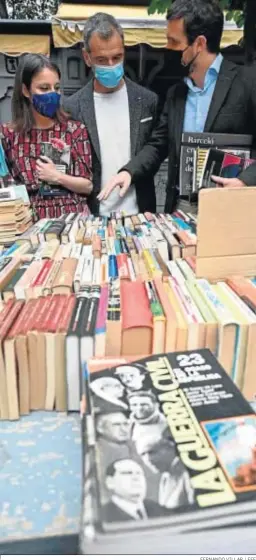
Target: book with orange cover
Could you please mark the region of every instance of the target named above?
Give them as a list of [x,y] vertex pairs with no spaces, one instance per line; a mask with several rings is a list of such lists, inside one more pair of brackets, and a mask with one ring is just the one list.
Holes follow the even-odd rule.
[[[7,393],[6,376],[4,358],[3,350],[2,345],[2,340],[0,340],[0,419],[8,419],[9,414],[8,409],[8,400]],[[10,313],[12,308],[14,304],[14,300],[9,300],[3,307],[0,312],[0,329],[1,329]]]
[[148,297],[144,283],[137,279],[135,282],[130,282],[122,281],[120,287],[122,326],[122,355],[141,354],[150,354],[152,349],[153,331],[153,326],[152,313],[150,309]]
[[178,324],[176,315],[175,311],[167,294],[165,290],[161,279],[157,278],[153,280],[161,304],[166,318],[166,324],[165,347],[165,352],[172,352],[176,350],[176,345]]
[[68,295],[72,292],[73,282],[78,260],[74,258],[67,258],[62,261],[60,268],[56,277],[53,283],[52,290],[54,294],[64,294]]
[[[12,306],[8,315],[0,327],[0,353],[1,385],[1,409],[3,413],[2,417],[5,417],[7,412],[7,418],[14,420],[19,418],[18,392],[17,389],[16,364],[15,359],[12,355],[9,356],[8,350],[5,346],[5,340],[8,335],[9,331],[20,312],[24,303],[23,301],[15,301]],[[4,403],[4,398],[7,401]]]
[[176,350],[181,352],[187,350],[188,336],[188,325],[184,317],[178,297],[177,297],[171,284],[169,283],[164,283],[164,287],[173,310],[174,310],[176,318],[177,331],[176,332]]
[[252,310],[255,314],[256,310],[256,287],[247,279],[241,276],[233,276],[227,279],[227,283]]
[[56,332],[57,332],[59,323],[67,303],[67,295],[54,295],[52,298],[51,306],[47,323],[45,326],[46,350],[46,386],[45,409],[48,410],[53,410],[56,397],[56,367],[58,367],[56,356]]
[[55,389],[56,395],[55,408],[59,411],[67,411],[67,387],[66,370],[65,347],[66,336],[69,326],[76,301],[75,295],[71,293],[67,298],[58,323],[56,336],[55,337]]
[[18,388],[19,410],[20,415],[29,414],[30,410],[30,384],[29,361],[27,338],[27,333],[29,330],[31,323],[34,319],[34,310],[37,306],[37,302],[34,300],[29,300],[23,307],[14,324],[10,331],[5,343],[6,356],[8,352],[8,359],[13,368],[17,367],[17,384]]
[[42,324],[45,319],[49,305],[50,305],[51,297],[41,298],[35,299],[35,305],[33,308],[33,312],[30,319],[29,327],[26,333],[27,337],[27,341],[29,361],[29,371],[30,393],[30,409],[35,410],[44,409],[46,385],[45,361],[43,352],[39,352],[39,338],[38,333]]

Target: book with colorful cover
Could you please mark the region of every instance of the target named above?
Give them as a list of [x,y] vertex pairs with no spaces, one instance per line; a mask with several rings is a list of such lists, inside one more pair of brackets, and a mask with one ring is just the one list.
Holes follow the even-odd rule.
[[[184,132],[182,135],[180,157],[179,180],[179,190],[180,196],[189,198],[193,192],[196,194],[197,190],[198,177],[195,168],[194,170],[197,150],[200,147],[200,156],[204,161],[205,155],[205,151],[207,151],[211,148],[217,148],[223,150],[227,150],[234,152],[243,157],[249,158],[252,141],[252,136],[243,134],[229,134],[205,132],[201,133]],[[198,164],[200,167],[200,162]]]
[[[115,539],[117,534],[129,531],[137,531],[138,539],[144,534],[141,530],[167,528],[167,539],[174,532],[230,526],[238,520],[241,524],[249,513],[251,521],[256,519],[256,476],[255,472],[256,456],[256,414],[208,349],[191,352],[160,354],[139,360],[130,364],[122,364],[91,375],[89,382],[91,413],[90,419],[95,461],[93,476],[97,494],[97,515],[93,516],[98,545],[103,534]],[[83,525],[81,531],[81,551],[85,552],[87,545]],[[85,450],[88,444],[84,440]]]
[[[50,159],[55,165],[58,171],[63,173],[67,173],[70,163],[71,151],[71,147],[65,143],[62,139],[57,138],[53,138],[50,142],[41,142],[41,157],[44,162],[44,156]],[[40,194],[44,197],[64,196],[63,195],[66,189],[55,184],[50,184],[42,181],[40,188]]]
[[212,175],[213,175],[225,178],[235,178],[239,176],[242,171],[246,169],[250,165],[256,161],[252,159],[247,157],[242,157],[242,155],[227,152],[222,150],[216,149],[210,149],[206,156],[199,183],[199,188],[209,188],[217,186],[215,182],[211,180]]

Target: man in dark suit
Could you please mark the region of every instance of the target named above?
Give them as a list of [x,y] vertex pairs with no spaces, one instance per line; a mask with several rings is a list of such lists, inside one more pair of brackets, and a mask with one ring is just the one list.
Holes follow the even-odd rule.
[[99,203],[97,196],[101,189],[114,174],[132,157],[139,153],[148,140],[157,120],[158,99],[156,94],[136,84],[124,76],[123,64],[125,51],[123,30],[119,24],[110,14],[98,13],[87,20],[84,31],[84,44],[83,55],[86,65],[92,68],[94,77],[86,86],[66,100],[64,107],[71,115],[75,119],[84,123],[87,127],[92,148],[93,191],[88,200],[89,205],[92,212],[107,215],[114,211],[123,210],[130,214],[147,211],[156,211],[156,201],[153,174],[145,174],[142,179],[134,182],[124,197],[120,198],[118,192],[113,192],[109,200]]
[[145,476],[142,467],[134,460],[128,458],[126,459],[116,460],[109,465],[106,471],[106,485],[111,495],[111,501],[106,504],[103,508],[103,520],[109,523],[114,522],[119,522],[131,520],[145,520],[150,517],[164,516],[168,514],[168,510],[152,500],[145,499],[147,489]]
[[[239,67],[223,58],[219,51],[223,27],[223,15],[218,0],[175,0],[167,16],[167,32],[168,48],[177,52],[186,75],[183,80],[171,88],[167,94],[166,102],[158,125],[154,130],[148,143],[128,164],[122,167],[122,171],[110,180],[99,196],[105,200],[118,184],[123,197],[130,187],[131,181],[141,181],[145,175],[156,173],[162,161],[168,156],[169,160],[165,212],[174,211],[178,198],[178,175],[182,132],[208,132],[238,134],[253,134],[256,142],[256,72],[254,67]],[[254,144],[252,158],[256,152],[256,143]],[[242,181],[244,173],[248,175],[248,170],[240,175]]]

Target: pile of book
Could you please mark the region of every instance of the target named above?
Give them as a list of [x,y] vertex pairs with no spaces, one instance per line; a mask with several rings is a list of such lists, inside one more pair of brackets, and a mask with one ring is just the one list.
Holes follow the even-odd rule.
[[[32,218],[31,211],[28,205],[24,203],[23,199],[12,199],[10,194],[10,200],[6,200],[6,191],[9,189],[1,189],[0,192],[0,246],[5,244],[9,242],[13,242],[24,232],[31,226],[32,222]],[[4,194],[3,197],[1,196],[3,191]]]
[[[235,537],[236,549],[251,551],[254,544],[245,540],[247,536],[252,537],[256,520],[256,418],[255,413],[209,350],[191,351],[150,356],[127,365],[121,365],[90,374],[84,364],[83,381],[86,404],[82,419],[82,427],[84,454],[84,477],[80,540],[80,553],[85,554],[184,554],[212,552],[233,552]],[[246,532],[250,524],[251,534]]]
[[195,221],[190,217],[145,214],[131,217],[116,216],[110,219],[87,217],[79,214],[55,220],[39,222],[17,242],[3,252],[0,258],[0,290],[2,298],[2,308],[0,312],[0,417],[14,419],[35,409],[79,410],[81,397],[80,382],[81,362],[103,361],[107,358],[122,358],[124,362],[135,357],[165,352],[193,350],[199,348],[209,348],[216,356],[248,400],[253,400],[256,392],[254,370],[256,355],[256,287],[253,280],[235,276],[213,286],[205,279],[196,279],[194,272],[196,256],[192,255],[173,260],[172,228],[185,224],[191,237],[195,236]]

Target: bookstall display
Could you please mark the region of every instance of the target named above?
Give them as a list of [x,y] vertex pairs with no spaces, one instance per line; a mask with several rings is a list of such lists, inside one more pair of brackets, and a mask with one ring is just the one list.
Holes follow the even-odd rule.
[[194,541],[199,530],[206,547],[210,529],[223,538],[231,528],[256,522],[255,479],[256,419],[248,401],[254,401],[256,393],[255,365],[256,361],[256,278],[255,188],[231,190],[204,189],[200,191],[198,216],[178,210],[171,215],[145,213],[132,216],[117,213],[108,218],[74,213],[54,219],[46,218],[32,225],[28,202],[13,195],[10,201],[0,201],[0,359],[0,421],[16,420],[37,410],[69,412],[76,411],[81,415],[83,454],[83,501],[81,510],[80,553],[119,553],[127,551],[127,538],[136,536],[137,551],[158,553],[160,541],[165,543],[165,552],[180,551],[183,535]]

